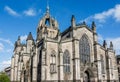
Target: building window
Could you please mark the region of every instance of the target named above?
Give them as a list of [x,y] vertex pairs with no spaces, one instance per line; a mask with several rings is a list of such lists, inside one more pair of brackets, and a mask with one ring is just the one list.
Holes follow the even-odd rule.
[[55,73],[56,71],[56,55],[55,51],[52,51],[50,58],[50,71],[51,73]]
[[80,49],[79,47],[80,51],[79,49],[80,53],[80,58],[81,62],[85,64],[86,62],[90,62],[90,46],[86,35],[83,35],[81,39],[80,40],[80,47],[79,45]]
[[101,73],[104,74],[105,72],[104,61],[104,57],[101,55],[100,59],[101,57]]
[[110,64],[111,74],[113,74],[113,68],[112,59],[110,57]]
[[42,64],[45,65],[46,63],[46,56],[45,52],[42,52]]
[[120,68],[118,66],[118,73],[120,73]]
[[64,68],[63,66],[64,73],[70,73],[70,57],[69,52],[70,51],[66,50],[63,55],[63,62]]

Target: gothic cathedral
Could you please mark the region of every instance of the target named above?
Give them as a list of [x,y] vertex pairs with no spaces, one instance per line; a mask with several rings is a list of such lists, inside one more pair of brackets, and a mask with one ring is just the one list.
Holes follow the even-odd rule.
[[36,40],[33,39],[31,31],[29,34],[26,40],[26,44],[22,44],[20,40],[20,36],[19,36],[17,41],[15,42],[14,53],[11,60],[11,82],[118,82],[118,75],[116,59],[115,51],[113,49],[113,45],[111,41],[109,47],[106,46],[108,46],[105,40],[103,41],[103,45],[99,44],[97,38],[98,38],[96,30],[96,26],[94,22],[92,22],[91,27],[88,27],[85,22],[84,22],[80,24],[76,24],[76,20],[74,16],[75,15],[72,15],[71,20],[71,25],[64,31],[62,33],[60,32],[58,22],[50,15],[49,8],[47,8],[46,12],[42,19],[40,21],[37,28],[37,36]]

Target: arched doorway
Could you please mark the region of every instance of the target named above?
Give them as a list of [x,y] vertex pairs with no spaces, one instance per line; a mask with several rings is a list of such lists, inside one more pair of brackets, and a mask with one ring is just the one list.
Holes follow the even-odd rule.
[[84,81],[82,82],[90,82],[90,76],[88,72],[86,71],[85,70],[84,77]]

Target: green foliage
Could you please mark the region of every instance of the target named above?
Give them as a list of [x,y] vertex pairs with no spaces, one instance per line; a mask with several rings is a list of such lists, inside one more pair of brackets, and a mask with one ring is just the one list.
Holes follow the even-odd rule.
[[8,76],[6,74],[2,72],[1,74],[0,72],[0,82],[10,82],[10,80]]

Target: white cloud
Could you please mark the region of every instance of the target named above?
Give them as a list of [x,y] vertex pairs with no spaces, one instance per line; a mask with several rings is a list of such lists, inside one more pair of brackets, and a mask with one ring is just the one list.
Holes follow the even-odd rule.
[[[100,13],[97,13],[88,17],[84,19],[84,21],[89,22],[92,20],[92,21],[95,20],[99,22],[99,23],[103,23],[106,22],[107,17],[108,18],[114,18],[116,20],[114,21],[120,22],[120,4],[116,4],[118,5],[115,5],[115,7],[107,10],[108,11],[104,11]],[[82,21],[83,21],[83,20],[82,19]],[[80,22],[81,22],[81,21],[80,20]]]
[[11,49],[7,49],[6,52],[11,53],[13,51]]
[[1,63],[0,64],[5,65],[10,65],[11,64],[11,60],[6,60],[8,61],[4,61]]
[[108,17],[113,15],[114,11],[114,9],[110,9],[107,11],[105,11],[101,13],[96,14],[92,17],[95,17],[93,18],[99,20],[99,22],[105,22],[105,19]]
[[36,15],[36,11],[34,9],[30,8],[29,9],[24,11],[23,13],[27,16],[35,16]]
[[3,44],[1,42],[0,44],[0,52],[2,52],[4,48]]
[[6,42],[7,43],[12,46],[13,46],[13,43],[8,39],[6,39],[0,38],[0,41]]
[[16,16],[20,16],[18,13],[8,6],[5,6],[4,9],[6,11],[11,15]]
[[11,65],[11,60],[5,60],[7,61],[2,61],[0,64],[0,71],[4,70],[5,68]]
[[27,35],[22,36],[20,37],[21,41],[22,42],[26,41],[27,37]]
[[118,5],[116,5],[115,10],[114,16],[116,19],[116,21],[120,21],[120,4]]
[[[19,13],[14,10],[11,7],[8,6],[6,6],[4,8],[5,11],[7,11],[8,13],[9,14],[13,16],[24,16],[25,15],[25,16],[36,16],[36,15],[41,13],[41,9],[38,10],[35,10],[34,8],[28,8],[28,10],[21,11],[22,13]],[[23,13],[23,14],[22,14]]]
[[95,13],[94,18],[100,21],[105,21],[106,18],[110,17],[114,17],[116,21],[120,21],[120,4],[117,5],[113,8],[110,9],[106,11],[104,11],[101,13],[96,14]]
[[13,43],[9,40],[5,40],[5,42],[11,45],[12,47],[13,45]]
[[110,43],[111,40],[112,42],[117,55],[120,54],[120,37],[116,37],[118,38],[108,38],[106,39],[108,44]]

